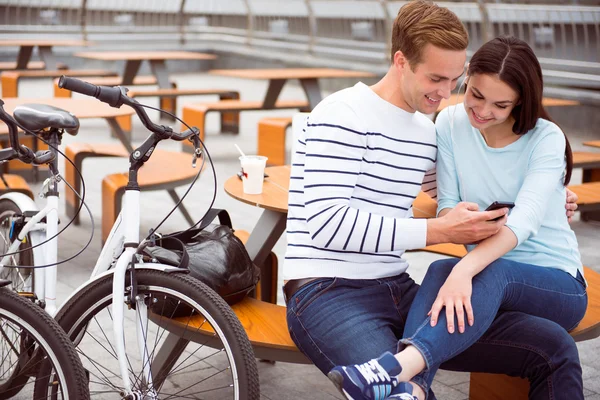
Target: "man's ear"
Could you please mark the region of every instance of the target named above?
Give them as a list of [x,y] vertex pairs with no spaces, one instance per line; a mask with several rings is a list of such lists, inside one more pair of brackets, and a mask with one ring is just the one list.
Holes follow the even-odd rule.
[[396,70],[400,72],[404,70],[405,68],[409,67],[409,63],[408,61],[402,52],[398,50],[394,54],[394,59],[393,59]]

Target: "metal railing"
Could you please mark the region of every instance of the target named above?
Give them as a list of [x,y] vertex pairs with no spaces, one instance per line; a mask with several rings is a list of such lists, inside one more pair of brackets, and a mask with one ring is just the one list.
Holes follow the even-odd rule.
[[[0,31],[1,35],[68,34],[76,33],[95,42],[117,41],[121,43],[160,40],[190,45],[222,42],[254,49],[263,49],[309,55],[326,59],[355,60],[371,63],[380,67],[388,63],[391,26],[398,10],[406,2],[382,0],[144,0],[0,0]],[[544,0],[548,5],[542,5],[536,0],[527,0],[530,4],[508,4],[479,0],[468,2],[458,1],[437,3],[454,11],[464,23],[470,35],[469,52],[473,51],[490,38],[498,35],[511,34],[526,40],[534,49],[545,68],[588,73],[600,70],[600,8],[595,0],[578,0],[576,5],[561,5],[561,0]]]

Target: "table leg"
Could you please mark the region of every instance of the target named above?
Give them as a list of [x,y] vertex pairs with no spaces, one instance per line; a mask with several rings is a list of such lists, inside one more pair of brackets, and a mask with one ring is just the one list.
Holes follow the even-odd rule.
[[125,133],[117,121],[115,117],[105,118],[112,130],[114,136],[118,138],[130,154],[134,150],[131,143],[131,133],[127,134]]
[[[156,77],[159,88],[171,88],[171,85],[167,68],[166,67],[166,60],[149,60],[152,73]],[[160,104],[160,108],[171,113],[175,114],[177,113],[176,106],[176,101],[177,97],[168,98],[166,97],[159,97]],[[168,120],[176,120],[167,114],[161,113],[160,118],[164,118]]]
[[264,284],[261,285],[261,296],[263,301],[270,301],[272,293],[271,286],[272,280],[276,278],[272,276],[271,266],[264,265],[267,258],[274,246],[281,236],[286,227],[287,214],[269,210],[264,210],[256,225],[252,231],[247,241],[246,246],[248,253],[255,264],[261,268],[261,280]]
[[308,79],[300,79],[300,82],[304,90],[309,103],[310,110],[313,110],[316,106],[322,99],[321,91],[319,85],[318,79],[314,78],[310,78]]
[[21,46],[17,57],[17,63],[16,68],[17,70],[26,69],[29,62],[30,61],[33,50],[33,46]]
[[169,79],[169,75],[166,66],[165,60],[149,60],[152,73],[156,77],[159,88],[169,88],[171,87]]
[[45,65],[45,69],[50,70],[56,70],[57,68],[57,61],[52,51],[52,47],[50,46],[38,46],[39,54],[41,59],[44,61]]
[[122,78],[121,84],[125,86],[133,84],[134,79],[138,72],[141,64],[141,60],[127,60],[125,66]]
[[285,79],[270,79],[268,88],[267,92],[263,101],[263,109],[273,109],[283,87],[287,80]]
[[154,387],[158,390],[163,384],[168,372],[174,367],[176,362],[185,349],[189,341],[181,338],[174,333],[168,331],[168,335],[152,362],[151,368]]

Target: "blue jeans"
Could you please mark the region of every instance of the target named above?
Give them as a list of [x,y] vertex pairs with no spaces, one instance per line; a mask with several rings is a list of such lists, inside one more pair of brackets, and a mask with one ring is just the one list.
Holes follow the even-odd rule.
[[[503,259],[498,259],[473,278],[471,302],[475,319],[472,327],[466,324],[464,333],[448,333],[445,309],[440,313],[437,325],[431,328],[430,319],[427,315],[441,287],[454,267],[461,260],[453,258],[434,262],[429,268],[410,310],[401,343],[414,345],[422,354],[427,364],[427,369],[419,375],[421,379],[430,384],[440,364],[463,352],[479,339],[489,328],[500,310],[521,312],[555,322],[567,331],[576,327],[584,316],[587,306],[587,295],[584,281],[573,278],[570,274],[561,270],[536,266]],[[457,326],[455,317],[454,326]]]
[[[379,356],[386,351],[395,352],[405,327],[410,307],[419,287],[406,273],[397,276],[383,279],[357,280],[338,278],[325,278],[314,281],[300,289],[287,303],[287,320],[291,337],[300,350],[326,375],[334,366],[362,363]],[[549,320],[517,312],[500,312],[486,333],[468,349],[441,365],[442,369],[469,372],[500,373],[530,379],[530,399],[553,399],[568,398],[572,400],[583,399],[582,373],[577,348],[573,339],[561,326]],[[429,399],[436,399],[430,390]],[[420,385],[427,387],[424,380]]]

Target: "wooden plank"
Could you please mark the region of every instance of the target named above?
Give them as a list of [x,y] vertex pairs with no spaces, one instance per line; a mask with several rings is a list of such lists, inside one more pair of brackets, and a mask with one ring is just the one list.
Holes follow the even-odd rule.
[[116,75],[116,73],[112,71],[96,69],[98,70],[27,70],[5,71],[1,73],[2,77],[17,78],[28,77],[32,78],[55,77],[59,77],[63,75],[76,77],[97,76],[105,76]]
[[585,152],[577,151],[573,153],[573,158],[574,168],[600,168],[600,153],[596,152]]
[[374,73],[359,71],[325,68],[283,68],[279,69],[220,69],[208,71],[210,74],[233,77],[251,79],[263,79],[267,80],[276,79],[301,79],[340,78],[357,78],[376,77]]
[[577,203],[580,207],[589,206],[595,206],[597,205],[600,209],[600,182],[589,182],[578,185],[570,185],[569,189],[576,193],[579,198]]
[[0,40],[0,46],[7,47],[34,46],[79,46],[83,47],[88,45],[89,42],[81,40],[64,40],[54,39],[50,40],[46,39],[39,40],[35,39],[12,39],[8,40]]
[[225,94],[234,93],[235,91],[224,89],[189,89],[167,88],[158,88],[160,89],[148,90],[131,90],[127,93],[129,97],[152,96],[172,96],[174,97],[182,95],[193,95],[214,94],[216,95],[221,94]]
[[[207,110],[240,111],[261,110],[263,105],[262,101],[227,100],[222,100],[218,102],[191,104],[185,105],[185,108],[206,112]],[[307,101],[297,100],[280,100],[275,103],[275,108],[304,108],[308,106]]]
[[600,148],[600,140],[596,141],[589,141],[582,143],[587,146]]
[[166,60],[170,59],[187,60],[212,60],[217,58],[215,55],[211,54],[183,51],[113,51],[111,52],[80,52],[73,54],[78,57],[92,59],[109,61],[130,60]]
[[243,186],[241,180],[236,176],[231,177],[225,182],[224,187],[227,194],[242,202],[259,207],[283,213],[287,213],[288,205],[288,195],[290,176],[290,165],[285,166],[271,167],[265,168],[265,172],[270,177],[265,179],[262,193],[257,195],[251,195],[243,193]]

